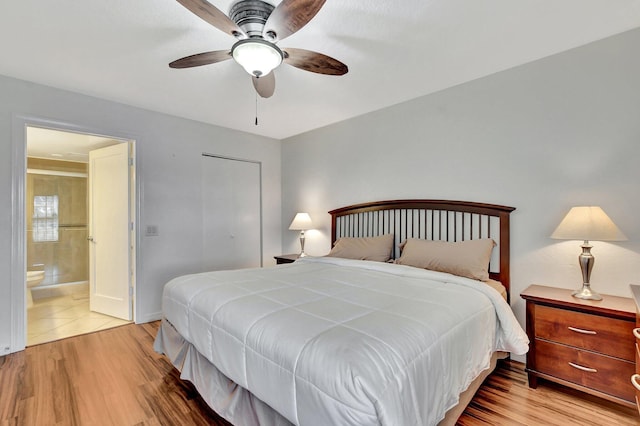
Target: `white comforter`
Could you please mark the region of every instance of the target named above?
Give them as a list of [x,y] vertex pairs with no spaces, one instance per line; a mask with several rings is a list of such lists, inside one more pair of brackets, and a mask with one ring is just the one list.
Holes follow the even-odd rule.
[[488,367],[491,353],[498,349],[523,355],[528,349],[528,340],[507,304],[496,291],[483,283],[450,275],[405,266],[334,258],[304,258],[294,263],[273,268],[210,272],[176,278],[166,285],[163,297],[163,314],[176,330],[226,376],[252,393],[294,423],[300,425],[432,425],[442,419],[446,410],[458,403],[458,396],[480,372]]

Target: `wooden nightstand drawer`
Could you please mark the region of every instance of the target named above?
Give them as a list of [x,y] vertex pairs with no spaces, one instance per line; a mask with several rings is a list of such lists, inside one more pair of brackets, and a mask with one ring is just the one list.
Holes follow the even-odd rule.
[[541,373],[547,374],[579,385],[598,390],[607,394],[629,401],[634,401],[635,397],[634,387],[630,384],[629,379],[635,370],[635,363],[563,345],[536,339],[536,369]]
[[635,395],[636,407],[640,415],[640,348],[637,336],[636,338],[635,351],[635,364],[636,366],[635,370],[635,374],[631,376],[631,382],[634,387]]
[[634,326],[633,322],[546,306],[538,305],[535,311],[535,333],[537,337],[601,353],[630,361],[635,361],[634,345],[631,338]]

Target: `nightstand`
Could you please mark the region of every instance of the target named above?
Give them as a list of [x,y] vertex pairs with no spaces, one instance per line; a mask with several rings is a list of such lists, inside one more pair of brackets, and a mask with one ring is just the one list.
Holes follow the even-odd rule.
[[636,357],[636,367],[635,374],[632,376],[631,381],[635,389],[635,398],[636,406],[640,414],[640,285],[630,285],[632,293],[636,306],[636,327],[634,330]]
[[582,300],[571,296],[572,290],[535,285],[531,285],[520,296],[526,300],[526,328],[530,343],[526,367],[530,388],[536,388],[539,378],[551,381],[628,406],[635,406],[635,391],[629,379],[635,370],[635,342],[633,331],[635,324],[635,305],[632,299],[628,298],[605,295],[602,301]]
[[274,260],[275,259],[277,264],[283,264],[292,263],[299,258],[299,254],[282,254],[284,255],[274,256]]

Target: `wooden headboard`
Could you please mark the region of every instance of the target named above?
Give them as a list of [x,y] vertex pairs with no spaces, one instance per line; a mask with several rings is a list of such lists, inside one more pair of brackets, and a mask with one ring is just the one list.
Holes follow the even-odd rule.
[[453,242],[481,238],[493,238],[496,244],[489,267],[490,278],[501,282],[510,293],[510,213],[516,208],[512,207],[472,202],[436,200],[390,200],[366,203],[349,206],[330,211],[332,219],[332,246],[340,237],[367,237],[393,233],[395,237],[393,258],[399,257],[398,244],[408,238],[449,241]]

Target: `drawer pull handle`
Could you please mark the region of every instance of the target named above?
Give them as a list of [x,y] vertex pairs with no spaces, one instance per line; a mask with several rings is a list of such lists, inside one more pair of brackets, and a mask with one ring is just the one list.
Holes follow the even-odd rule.
[[633,331],[633,335],[638,339],[640,339],[640,328],[634,328]]
[[639,391],[640,391],[640,382],[639,384],[640,378],[640,374],[633,374],[631,377],[631,382],[635,388]]
[[577,332],[583,334],[596,335],[597,333],[596,331],[586,330],[573,327],[569,326],[568,329],[570,329],[572,331]]
[[597,370],[592,368],[586,367],[570,362],[568,362],[569,365],[573,367],[582,371],[594,373],[597,373]]

